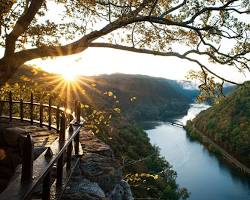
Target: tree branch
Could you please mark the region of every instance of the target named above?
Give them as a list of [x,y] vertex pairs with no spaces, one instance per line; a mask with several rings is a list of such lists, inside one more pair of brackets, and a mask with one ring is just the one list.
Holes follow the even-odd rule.
[[177,10],[186,4],[187,0],[184,0],[182,3],[166,11],[160,15],[160,18],[163,18],[170,13],[176,10]]
[[183,54],[180,54],[176,52],[164,52],[156,51],[145,49],[140,49],[132,47],[129,47],[121,45],[116,44],[104,43],[91,43],[90,42],[89,47],[95,47],[110,48],[114,49],[127,51],[145,54],[148,54],[160,56],[173,56],[193,62],[199,65],[203,71],[204,70],[205,70],[216,77],[226,82],[237,85],[241,85],[240,84],[230,80],[226,79],[223,77],[213,72],[208,68],[197,60],[186,56],[193,50],[189,51]]
[[[23,13],[19,18],[16,23],[12,31],[6,37],[6,41],[5,56],[8,56],[14,53],[15,49],[15,44],[18,37],[26,31],[31,22],[34,18],[36,14],[41,7],[44,2],[44,0],[31,0],[30,6],[26,5],[26,7]],[[29,3],[29,1],[26,2]]]
[[229,1],[221,6],[217,7],[206,7],[195,13],[188,21],[187,21],[183,23],[188,24],[193,23],[196,18],[202,14],[208,11],[219,11],[224,9],[231,4],[239,0],[229,0]]

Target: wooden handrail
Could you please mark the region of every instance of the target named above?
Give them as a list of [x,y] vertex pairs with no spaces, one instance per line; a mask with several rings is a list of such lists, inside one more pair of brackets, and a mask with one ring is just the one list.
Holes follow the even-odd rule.
[[[33,149],[31,136],[29,135],[23,139],[23,152],[26,152],[22,163],[22,172],[14,175],[14,177],[7,187],[0,195],[0,200],[26,200],[30,199],[35,188],[41,183],[43,184],[42,200],[50,200],[51,174],[52,167],[56,165],[57,169],[56,182],[57,191],[56,198],[59,199],[63,191],[63,186],[65,186],[63,180],[69,180],[69,176],[65,179],[63,172],[65,167],[67,171],[66,175],[70,176],[72,172],[72,153],[79,155],[80,150],[79,139],[80,130],[83,124],[80,120],[80,102],[75,102],[75,117],[70,113],[70,118],[72,119],[67,126],[66,119],[66,109],[59,106],[52,106],[52,99],[49,100],[49,104],[37,103],[33,102],[33,94],[31,94],[31,102],[25,102],[21,99],[20,101],[13,101],[11,91],[9,94],[9,100],[0,100],[0,107],[8,103],[9,111],[7,116],[0,116],[3,118],[7,118],[11,121],[14,119],[24,121],[29,121],[31,124],[36,123],[41,126],[45,126],[49,129],[54,128],[59,134],[59,138],[53,142],[46,152],[44,152],[33,162]],[[13,117],[13,104],[17,104],[20,105],[19,117]],[[23,105],[29,105],[30,109],[30,118],[24,118]],[[39,120],[33,119],[35,105],[39,107]],[[48,108],[48,121],[45,123],[43,116],[44,108]],[[52,110],[55,111],[56,125],[52,125]],[[67,155],[66,162],[63,155]]]
[[[72,113],[66,113],[67,109],[64,107],[56,106],[52,105],[52,100],[50,97],[48,104],[44,103],[38,103],[34,102],[33,93],[31,93],[30,101],[23,101],[21,98],[20,101],[15,100],[15,102],[12,97],[12,92],[9,92],[9,99],[7,100],[0,100],[0,106],[5,106],[3,105],[8,104],[9,110],[7,115],[1,115],[0,113],[0,118],[9,118],[10,122],[13,119],[18,119],[20,118],[21,121],[30,121],[31,124],[35,123],[39,123],[41,127],[44,126],[48,127],[50,129],[52,128],[57,130],[57,132],[59,132],[59,128],[60,116],[63,112],[66,116],[68,115],[71,120],[75,118],[74,117]],[[15,104],[19,105],[19,117],[14,117],[13,116],[13,105]],[[29,110],[30,114],[29,117],[24,120],[24,105],[29,105],[30,109]],[[80,119],[80,115],[79,111],[80,107],[79,102],[76,101],[75,105],[78,105],[75,109],[76,118]],[[33,114],[34,116],[34,109],[35,107],[39,107],[39,111],[40,111],[38,120],[35,120]],[[48,120],[47,122],[43,120],[45,107],[48,111]],[[52,121],[52,113],[55,113],[55,115],[56,123],[55,121],[56,126],[53,126]]]

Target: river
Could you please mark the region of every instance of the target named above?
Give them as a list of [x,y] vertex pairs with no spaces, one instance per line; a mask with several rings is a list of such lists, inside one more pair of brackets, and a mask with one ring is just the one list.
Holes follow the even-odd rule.
[[[237,173],[236,171],[227,164],[217,158],[214,154],[209,152],[203,145],[196,141],[191,140],[187,135],[185,130],[182,128],[176,127],[167,123],[159,122],[154,128],[146,131],[150,139],[151,143],[161,148],[160,152],[173,167],[173,169],[178,173],[177,182],[180,186],[188,189],[191,194],[189,200],[250,200],[250,179]],[[207,108],[208,106],[200,104],[192,104],[186,116],[176,120],[185,124],[187,120],[193,118],[201,111]]]

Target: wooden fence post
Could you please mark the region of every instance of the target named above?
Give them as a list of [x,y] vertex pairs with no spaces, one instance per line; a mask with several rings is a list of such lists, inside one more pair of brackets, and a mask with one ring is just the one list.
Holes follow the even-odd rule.
[[40,102],[40,127],[44,126],[43,125],[43,104],[44,103]]
[[57,132],[59,132],[60,124],[60,108],[58,104],[56,111],[56,126]]
[[33,145],[31,136],[28,134],[24,139],[23,145],[22,150],[23,148],[22,170],[21,182],[24,183],[28,182],[32,180],[33,170]]
[[66,124],[65,114],[63,113],[62,117],[61,115],[61,119],[60,122],[61,120],[60,126],[59,141],[61,141],[61,142],[65,140],[65,136]]
[[30,121],[32,125],[33,123],[33,94],[31,91],[30,102]]
[[66,169],[69,170],[70,170],[71,166],[72,152],[73,146],[72,145],[72,141],[67,148],[67,160]]
[[[72,153],[73,147],[72,143],[74,142],[71,142],[67,148],[67,159],[66,163],[67,161],[66,169],[69,170],[70,170],[71,166]],[[70,123],[69,130],[69,134],[72,134],[74,130],[73,127],[72,123],[71,125]]]
[[79,132],[78,132],[75,138],[75,155],[79,155],[79,147],[80,137]]
[[[75,142],[75,155],[79,155],[79,147],[80,137],[80,133],[77,133],[77,134],[74,140]],[[80,102],[77,102],[76,107],[76,119],[77,123],[80,123],[81,107],[81,106]]]
[[49,103],[48,114],[48,120],[49,130],[51,130],[51,119],[52,121],[51,117],[51,113],[52,99],[50,95],[49,99]]
[[62,153],[62,154],[59,158],[57,162],[57,177],[56,184],[57,186],[61,186],[62,185],[63,175],[63,166],[64,162],[63,164],[64,153]]
[[2,115],[4,103],[2,102],[0,102],[0,117]]
[[[64,159],[64,153],[62,153],[62,154],[59,158],[57,162],[57,180],[56,184],[57,186],[61,186],[62,185],[63,173],[63,168],[64,162],[63,157]],[[66,123],[65,119],[65,115],[64,112],[61,118],[60,130],[59,137],[59,145],[63,144],[65,140],[65,132],[66,126],[65,121]]]
[[51,176],[51,172],[49,171],[46,175],[43,181],[43,187],[42,196],[42,200],[50,200],[50,186]]
[[79,101],[77,104],[77,113],[76,118],[78,123],[80,123],[81,111],[81,105]]
[[10,90],[9,95],[9,120],[12,121],[13,105],[12,98],[12,93]]
[[23,110],[23,99],[21,99],[20,102],[20,116],[22,122],[23,120],[24,115]]
[[78,106],[78,101],[76,99],[74,103],[75,117],[77,116]]

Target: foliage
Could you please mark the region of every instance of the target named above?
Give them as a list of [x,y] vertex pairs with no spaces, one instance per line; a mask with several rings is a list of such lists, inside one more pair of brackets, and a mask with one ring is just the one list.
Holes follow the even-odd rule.
[[[98,91],[105,98],[107,98],[108,102],[102,109],[99,109],[92,104],[88,104],[83,101],[81,105],[83,117],[85,120],[85,128],[91,129],[96,135],[110,145],[114,151],[116,156],[121,162],[123,166],[124,177],[131,185],[134,195],[139,198],[141,197],[167,199],[178,199],[183,197],[184,199],[188,197],[188,193],[186,189],[180,188],[176,183],[176,174],[169,165],[159,154],[159,149],[151,146],[149,139],[144,131],[134,125],[131,125],[123,116],[119,107],[119,103],[121,99],[113,90],[109,90],[102,92]],[[44,96],[46,85],[43,81],[37,83],[38,78],[34,78],[34,73],[30,81],[24,74],[29,74],[29,71],[27,71],[21,75],[22,79],[19,84],[15,83],[18,80],[10,80],[10,82],[1,88],[1,97],[4,99],[8,98],[8,91],[13,91],[13,98],[17,100],[22,97],[25,101],[29,101],[31,89],[34,93],[34,97],[40,95],[39,99],[42,101],[46,101],[49,96]],[[99,89],[99,84],[95,81],[92,80],[88,82],[88,86],[94,90]],[[60,102],[59,87],[58,90],[54,90],[53,102]],[[137,101],[137,98],[132,98],[135,96],[130,96],[129,100]],[[47,90],[52,91],[53,85],[49,84],[49,88]],[[39,116],[39,110],[35,111]],[[30,83],[29,87],[27,87],[27,83]],[[14,112],[18,114],[18,109]],[[85,91],[85,95],[87,95],[87,91]]]
[[[113,75],[103,75],[92,77],[94,82],[97,84],[96,87],[99,91],[111,91],[116,94],[119,98],[119,105],[124,115],[131,120],[141,121],[144,120],[165,120],[169,117],[180,115],[186,113],[192,98],[186,97],[183,93],[187,92],[175,81],[161,78],[152,77],[141,75],[111,74]],[[98,93],[92,97],[95,99],[96,104],[107,104],[107,102],[100,99]]]
[[99,48],[104,47],[163,56],[175,56],[181,59],[185,59],[199,66],[204,73],[208,73],[222,80],[229,81],[209,69],[199,58],[205,58],[212,63],[232,65],[242,72],[249,67],[249,34],[250,28],[248,19],[249,9],[249,0],[188,0],[179,1],[149,0],[129,0],[125,1],[115,0],[55,0],[51,1],[41,0],[13,0],[9,1],[3,0],[0,7],[0,44],[5,50],[4,55],[0,61],[0,75],[1,81],[12,76],[16,69],[26,62],[36,58],[50,57],[74,54],[84,51],[88,48],[95,47]]
[[[24,75],[19,78],[24,82],[16,83],[12,82],[8,83],[1,87],[0,92],[0,100],[8,100],[11,91],[12,100],[20,101],[21,99],[25,102],[31,102],[31,92],[32,94],[34,103],[39,103],[48,104],[50,98],[52,100],[52,105],[54,105],[65,108],[67,112],[74,112],[75,102],[71,98],[66,104],[65,100],[67,95],[65,93],[63,98],[60,97],[64,95],[60,93],[61,87],[51,92],[44,90],[44,84],[40,84],[35,81],[34,82],[29,79]],[[81,104],[81,114],[85,121],[85,128],[92,130],[96,134],[103,130],[108,129],[111,121],[112,117],[120,113],[119,105],[115,104],[113,108],[108,108],[101,110],[99,110],[91,105],[87,104]],[[12,114],[17,117],[20,117],[20,108],[19,104],[13,104],[13,108]],[[8,104],[0,104],[0,114],[9,114],[8,111],[9,109]],[[24,114],[24,118],[30,118],[30,106],[25,104],[23,106]],[[39,112],[40,114],[39,106],[34,106],[33,118],[38,121],[40,117]],[[43,118],[48,121],[48,111],[45,107],[43,113]],[[71,120],[69,116],[65,116],[70,120]],[[113,94],[108,96],[110,97],[114,95]],[[51,119],[54,121],[56,119]]]
[[110,145],[114,152],[116,157],[120,160],[123,166],[124,178],[130,185],[134,194],[135,198],[151,198],[171,200],[183,198],[186,199],[189,195],[186,189],[180,188],[176,183],[176,173],[169,164],[164,158],[160,156],[159,149],[156,147],[151,145],[148,138],[146,133],[140,128],[135,125],[131,124],[124,118],[121,119],[113,118],[112,125],[113,129],[109,132],[97,135],[108,144]]
[[234,92],[224,99],[219,102],[219,103],[214,105],[210,108],[205,111],[202,111],[193,121],[196,127],[197,128],[234,155],[247,165],[250,166],[250,119],[250,103],[250,83],[246,82],[243,86],[237,88]]
[[221,83],[216,82],[213,76],[209,76],[207,72],[205,71],[195,71],[191,70],[186,77],[187,79],[194,80],[198,80],[200,84],[199,86],[200,92],[196,99],[198,103],[206,102],[217,103],[222,99],[224,98],[223,90],[223,86],[224,82],[223,80]]

